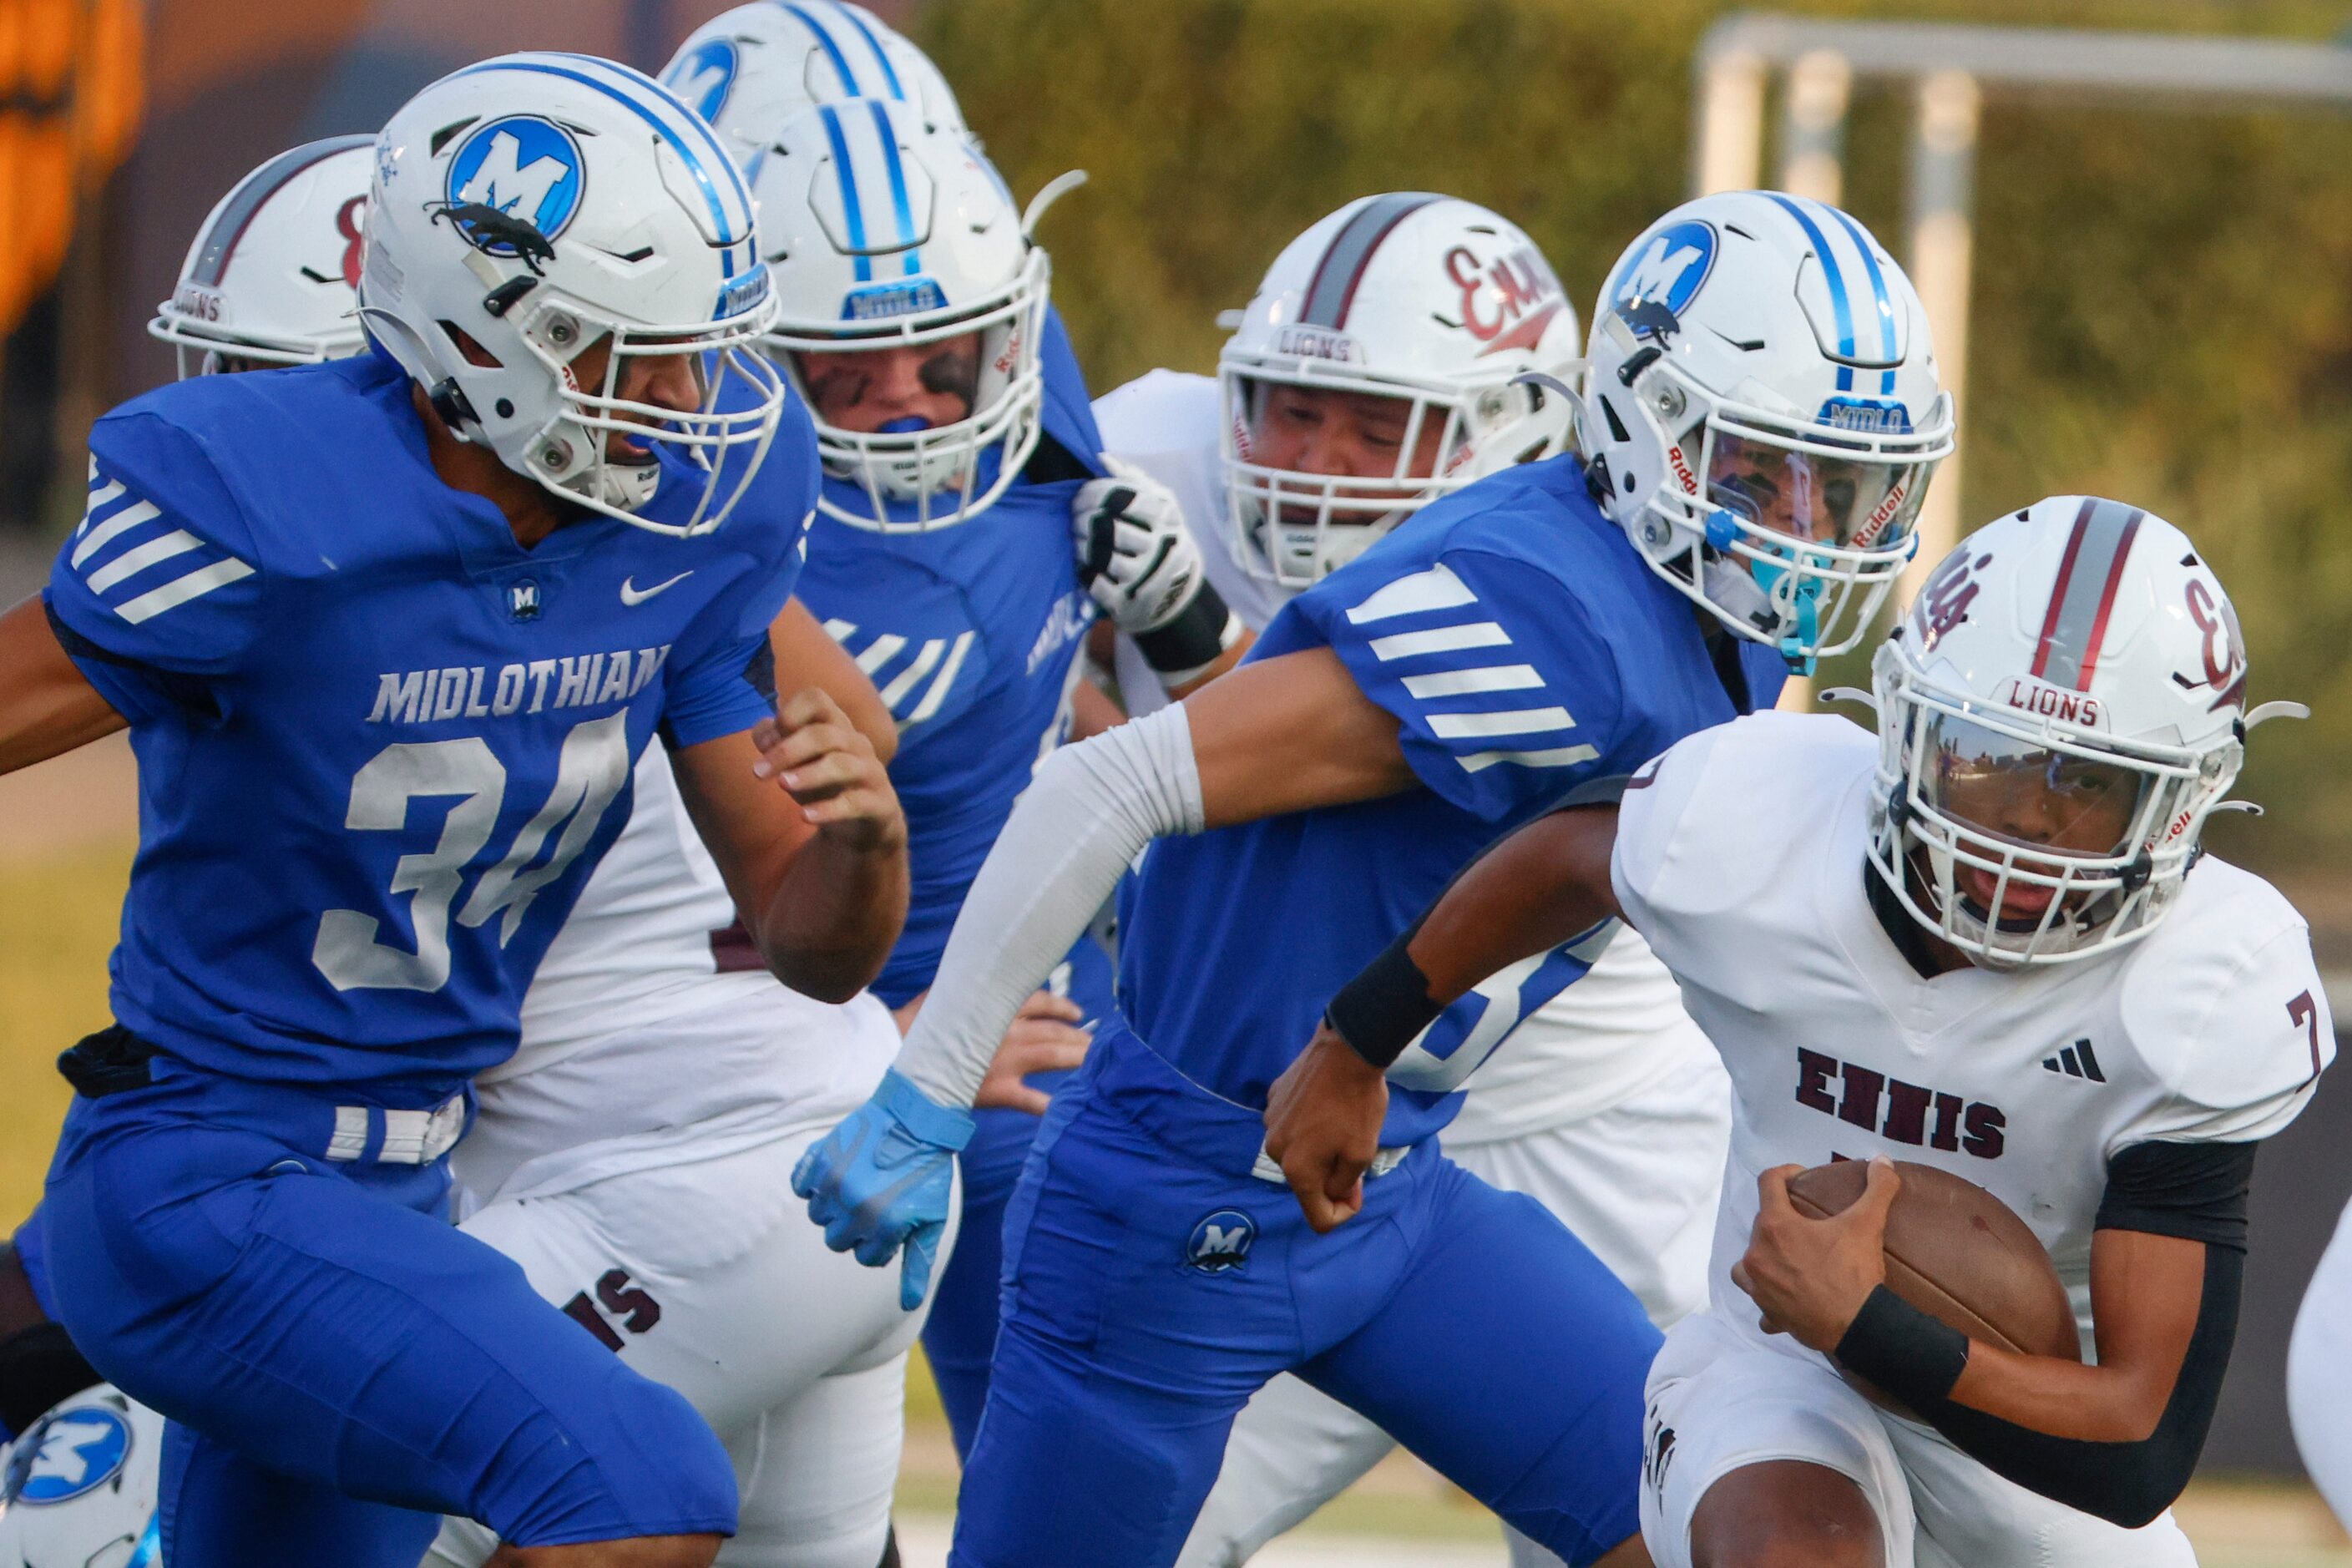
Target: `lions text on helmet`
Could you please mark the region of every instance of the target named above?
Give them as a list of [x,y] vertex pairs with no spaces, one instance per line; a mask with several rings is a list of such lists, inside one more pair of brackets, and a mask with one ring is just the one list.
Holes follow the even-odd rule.
[[[784,408],[786,388],[753,346],[775,311],[745,182],[709,126],[658,84],[625,68],[581,55],[518,53],[464,68],[416,95],[379,134],[361,289],[365,324],[427,393],[436,412],[461,439],[484,445],[561,499],[655,531],[691,536],[718,528],[751,481]],[[700,487],[687,521],[668,525],[637,515],[662,483]],[[535,111],[509,111],[525,78]]]
[[2217,577],[2174,525],[2119,501],[2072,496],[2050,499],[1980,529],[1941,563],[1874,663],[1881,750],[1872,815],[1871,859],[1906,910],[1932,932],[1977,963],[1998,968],[2074,961],[2143,938],[2172,906],[2199,852],[2202,827],[2239,773],[2246,729],[2268,718],[2305,710],[2291,702],[2245,710],[2246,655],[2233,610]]
[[1774,192],[1709,195],[1673,210],[1633,242],[1613,268],[1594,317],[1580,438],[1597,498],[1662,576],[1738,634],[1776,647],[1797,670],[1856,646],[1916,547],[1915,525],[1934,466],[1953,448],[1952,401],[1941,388],[1923,307],[1904,272],[1856,220],[1833,207]]
[[1014,481],[1038,440],[1044,386],[1038,358],[1051,268],[999,174],[961,134],[927,128],[911,107],[881,98],[821,105],[789,122],[758,163],[754,181],[781,309],[765,343],[810,405],[826,471],[865,489],[863,510],[826,497],[818,504],[839,521],[885,531],[919,531],[954,525],[983,511]]
[[1223,447],[1231,547],[1244,570],[1285,590],[1302,589],[1349,561],[1418,507],[1499,468],[1550,455],[1565,445],[1572,409],[1558,385],[1575,374],[1578,321],[1546,258],[1528,236],[1498,215],[1465,201],[1425,193],[1394,193],[1359,199],[1314,225],[1277,257],[1220,356]]
[[174,346],[179,377],[344,357],[362,352],[366,342],[356,315],[365,207],[374,138],[354,134],[310,142],[283,153],[250,173],[215,205],[189,248],[172,298],[159,304],[149,334]]

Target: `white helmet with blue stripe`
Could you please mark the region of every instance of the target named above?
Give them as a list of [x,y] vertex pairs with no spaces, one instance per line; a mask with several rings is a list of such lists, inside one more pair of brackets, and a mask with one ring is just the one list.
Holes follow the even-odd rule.
[[[748,184],[709,126],[659,84],[630,68],[586,55],[523,52],[469,66],[426,88],[395,113],[377,139],[362,286],[362,316],[370,331],[425,389],[449,427],[565,500],[660,532],[696,535],[718,527],[747,487],[778,426],[788,392],[755,346],[775,312]],[[620,396],[624,367],[634,358],[691,355],[703,389],[698,408],[686,412]],[[702,489],[684,521],[658,522],[637,514],[665,480],[657,444],[699,476]],[[611,346],[595,385],[580,385],[573,363],[605,342]]]
[[961,108],[938,68],[921,50],[861,6],[838,0],[759,0],[721,13],[688,37],[660,74],[662,81],[714,126],[746,169],[751,171],[787,122],[814,106],[860,98],[883,98],[906,105],[928,129],[965,132]]
[[174,346],[181,378],[252,364],[295,364],[357,354],[367,345],[356,314],[364,206],[373,159],[372,136],[346,135],[310,142],[278,154],[247,175],[212,209],[191,246],[173,292],[148,325],[151,335]]
[[1797,670],[1856,645],[1916,548],[1916,518],[1936,464],[1953,448],[1953,404],[1941,386],[1924,309],[1903,270],[1856,220],[1832,206],[1776,192],[1733,192],[1703,197],[1673,210],[1641,236],[1614,266],[1592,316],[1584,413],[1578,428],[1597,498],[1661,575],[1740,636],[1776,647]]
[[[866,490],[862,508],[823,498],[820,508],[842,521],[886,531],[918,531],[953,525],[983,511],[1014,479],[1039,440],[1043,384],[1038,355],[1051,273],[1046,253],[1032,242],[1008,188],[973,144],[957,132],[926,130],[911,110],[883,98],[820,105],[785,126],[755,173],[765,258],[774,277],[780,311],[767,345],[811,404],[825,471]],[[811,395],[804,355],[845,355],[952,343],[974,335],[977,353],[953,355],[971,374],[952,388],[965,414],[943,424],[893,419],[876,431],[853,430],[827,420],[825,397]]]

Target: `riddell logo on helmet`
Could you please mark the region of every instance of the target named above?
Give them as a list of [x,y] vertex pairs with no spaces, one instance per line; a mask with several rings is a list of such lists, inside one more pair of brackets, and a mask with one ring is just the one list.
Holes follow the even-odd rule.
[[1679,445],[1670,445],[1667,450],[1668,463],[1685,494],[1696,496],[1701,488]]
[[2000,690],[2001,699],[2013,709],[2070,725],[2092,729],[2104,728],[2105,712],[2098,700],[2084,693],[2054,688],[2029,679],[2020,678],[2008,681]]
[[1360,344],[1347,334],[1310,326],[1289,325],[1278,330],[1274,348],[1277,353],[1297,357],[1323,359],[1343,363],[1361,363],[1365,358]]

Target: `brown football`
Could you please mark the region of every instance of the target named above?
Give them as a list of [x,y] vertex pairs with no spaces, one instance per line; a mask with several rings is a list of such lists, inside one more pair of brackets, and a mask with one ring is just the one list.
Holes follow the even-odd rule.
[[[1886,1283],[1901,1299],[1969,1336],[2028,1354],[2080,1361],[2080,1343],[2072,1306],[2046,1250],[2025,1223],[1989,1191],[1957,1175],[1920,1163],[1895,1162],[1903,1184],[1889,1213],[1885,1241]],[[1807,1170],[1790,1179],[1789,1191],[1795,1208],[1812,1218],[1842,1213],[1861,1195],[1866,1181],[1867,1162],[1842,1161]]]

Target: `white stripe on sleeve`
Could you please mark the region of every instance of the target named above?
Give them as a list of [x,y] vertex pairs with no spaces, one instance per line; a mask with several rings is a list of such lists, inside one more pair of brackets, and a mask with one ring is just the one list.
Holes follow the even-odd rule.
[[1383,662],[1419,656],[1456,651],[1468,648],[1508,645],[1513,640],[1500,625],[1490,620],[1393,635],[1371,640],[1368,646],[1377,658]]
[[116,607],[116,613],[133,626],[254,574],[255,568],[233,557],[216,562],[135,597]]

